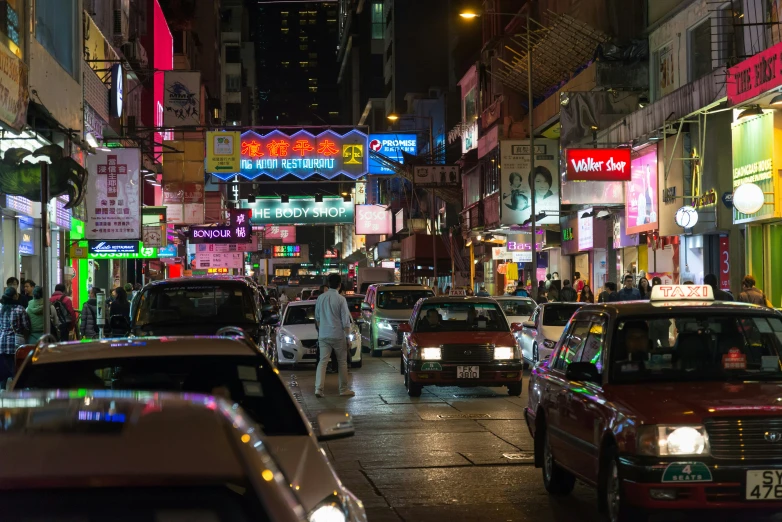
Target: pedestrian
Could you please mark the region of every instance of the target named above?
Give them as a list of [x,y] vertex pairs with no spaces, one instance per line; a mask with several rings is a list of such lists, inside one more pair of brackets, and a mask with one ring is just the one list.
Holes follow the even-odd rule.
[[[44,309],[43,288],[37,285],[33,290],[32,298],[26,308],[27,313],[30,319],[31,327],[30,335],[28,339],[28,344],[36,344],[43,335],[46,330],[44,320]],[[55,308],[53,304],[49,301],[50,313],[50,332],[57,338],[59,334],[59,322]]]
[[93,286],[89,292],[89,298],[85,303],[82,310],[80,325],[80,331],[82,338],[93,339],[99,337],[99,332],[97,322],[97,294],[102,291],[99,287]]
[[448,296],[450,293],[451,288],[450,286],[446,286],[444,295]]
[[126,283],[123,287],[126,293],[129,302],[131,302],[134,296],[133,291],[133,285],[129,283]]
[[481,285],[476,295],[480,297],[489,297],[490,295],[488,291],[486,289],[484,285]]
[[572,284],[573,289],[577,292],[579,293],[582,291],[585,284],[584,280],[582,280],[580,272],[576,271],[574,274],[575,278]]
[[576,292],[572,287],[569,279],[563,280],[563,289],[559,292],[560,302],[575,302],[578,300],[578,296]]
[[136,283],[134,286],[134,288],[131,301],[133,300],[138,293],[142,290],[142,286],[140,283]]
[[547,300],[550,302],[555,302],[560,301],[560,297],[558,288],[556,286],[552,285],[548,291],[547,294]]
[[757,289],[755,277],[749,274],[742,279],[742,292],[739,294],[738,301],[748,303],[764,306],[772,308],[771,304],[765,295],[763,291],[758,288]]
[[[130,302],[129,302],[124,288],[119,287],[114,290],[116,297],[109,308],[109,319],[113,318],[117,316],[126,318],[129,322],[130,318]],[[128,334],[127,329],[123,326],[122,326],[111,329],[111,337],[124,337]]]
[[733,296],[729,293],[723,290],[718,287],[718,281],[716,275],[709,273],[704,278],[704,284],[711,286],[714,295],[714,299],[720,301],[734,301]]
[[547,292],[550,289],[551,285],[552,275],[551,273],[547,273],[546,275],[545,288]]
[[36,285],[33,280],[28,279],[23,282],[22,287],[22,293],[20,296],[20,303],[26,307],[33,298],[33,292]]
[[641,277],[638,282],[638,290],[641,296],[641,299],[645,300],[649,300],[651,292],[651,287],[649,283],[649,280],[644,277]]
[[584,284],[582,291],[580,292],[578,301],[586,303],[595,303],[595,298],[593,292],[588,284]]
[[60,341],[68,341],[70,333],[73,329],[76,322],[76,315],[73,306],[72,300],[65,293],[66,288],[64,284],[56,284],[55,291],[50,298],[50,302],[54,305],[59,323],[59,337]]
[[339,274],[331,274],[328,279],[329,283],[329,291],[319,296],[315,306],[315,323],[318,334],[318,341],[320,357],[316,372],[315,393],[316,397],[320,398],[324,397],[324,390],[326,370],[332,351],[336,352],[338,364],[339,384],[339,390],[340,396],[351,397],[356,394],[350,389],[350,378],[347,365],[347,343],[346,339],[351,323],[351,316],[345,297],[338,294],[341,284],[341,278]]
[[8,379],[14,376],[16,348],[25,343],[31,329],[30,319],[24,307],[19,304],[19,294],[16,288],[9,286],[5,290],[0,302],[0,385],[4,386]]
[[662,284],[662,281],[660,277],[659,276],[655,276],[652,280],[652,288]]
[[617,292],[617,297],[619,301],[641,300],[641,296],[639,290],[633,286],[633,276],[630,274],[626,274],[624,278],[624,287]]
[[603,290],[598,297],[598,303],[604,303],[613,301],[617,300],[616,289],[616,284],[610,281],[605,283]]
[[542,280],[539,283],[536,301],[537,304],[542,304],[548,302],[547,292],[545,288],[545,284]]

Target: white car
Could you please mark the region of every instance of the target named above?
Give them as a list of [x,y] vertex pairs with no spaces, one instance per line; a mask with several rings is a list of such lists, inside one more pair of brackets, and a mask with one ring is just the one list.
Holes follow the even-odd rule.
[[[224,398],[237,408],[241,407],[254,424],[254,430],[260,433],[263,444],[276,462],[293,492],[304,508],[310,522],[366,522],[366,515],[362,502],[344,486],[319,446],[319,442],[352,436],[354,432],[351,416],[343,411],[325,411],[317,416],[319,432],[317,439],[301,409],[266,356],[247,338],[217,336],[199,337],[142,337],[39,345],[23,362],[9,389],[14,390],[33,390],[48,389],[71,390],[71,397],[79,390],[111,390],[116,393],[132,393],[127,390],[153,390],[211,395]],[[180,442],[189,443],[201,436],[200,431],[191,429],[188,436],[182,436]],[[224,329],[226,336],[240,331],[229,328]],[[151,434],[147,440],[155,440]]]
[[[296,301],[288,304],[283,313],[280,323],[274,334],[277,349],[279,365],[291,365],[299,363],[317,363],[319,359],[318,334],[315,325],[315,301]],[[360,368],[362,364],[361,340],[356,323],[351,321],[351,333],[346,337],[349,346],[348,363],[355,368]]]
[[565,327],[572,316],[583,303],[571,302],[552,302],[539,305],[529,320],[522,322],[523,327],[520,332],[515,332],[518,341],[522,351],[522,357],[527,363],[534,365],[550,356]]
[[538,305],[532,298],[515,296],[499,296],[493,298],[501,307],[507,319],[509,324],[518,323],[522,323],[529,320]]

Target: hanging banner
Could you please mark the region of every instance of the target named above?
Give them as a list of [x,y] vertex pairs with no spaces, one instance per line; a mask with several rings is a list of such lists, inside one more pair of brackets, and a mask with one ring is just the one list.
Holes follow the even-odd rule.
[[782,62],[782,42],[759,52],[728,69],[726,83],[728,102],[728,106],[740,104],[782,85],[782,76],[779,72],[779,67]]
[[626,234],[632,234],[650,231],[657,228],[658,196],[657,146],[653,145],[643,149],[631,161],[631,181],[626,184]]
[[207,149],[206,166],[206,172],[223,172],[234,173],[239,172],[241,165],[240,145],[241,135],[239,131],[235,132],[207,131],[206,145]]
[[86,186],[86,194],[84,202],[87,214],[85,238],[106,240],[117,239],[141,239],[141,223],[140,214],[141,200],[139,171],[141,162],[140,149],[130,148],[119,148],[106,151],[96,151],[96,154],[88,156],[87,163],[89,174]]
[[377,205],[356,205],[355,212],[355,234],[359,235],[376,234],[392,234],[392,216],[391,212],[387,210],[385,206]]
[[535,139],[535,173],[530,172],[530,149],[529,140],[503,140],[500,145],[501,157],[501,224],[510,225],[519,225],[530,219],[531,209],[530,203],[531,185],[534,182],[535,192],[535,214],[547,213],[545,217],[537,220],[536,224],[557,224],[559,220],[559,167],[558,140]]
[[[24,61],[11,52],[7,45],[0,45],[0,53],[2,61],[2,67],[0,67],[0,84],[3,94],[0,98],[0,119],[17,131],[21,131],[27,121],[27,111],[29,98],[28,89],[28,68]],[[12,7],[5,6],[9,11]]]
[[201,124],[200,105],[201,73],[197,71],[164,71],[163,127],[196,126]]

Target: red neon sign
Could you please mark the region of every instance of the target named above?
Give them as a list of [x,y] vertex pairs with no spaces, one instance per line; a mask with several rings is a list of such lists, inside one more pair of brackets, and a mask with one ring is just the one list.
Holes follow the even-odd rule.
[[308,140],[304,139],[298,139],[292,148],[292,150],[300,153],[301,157],[304,157],[306,153],[307,153],[316,149],[312,146]]
[[328,157],[337,154],[340,150],[336,147],[335,143],[328,139],[324,139],[318,148],[317,153],[322,154]]
[[253,158],[263,157],[265,155],[262,151],[262,144],[254,139],[250,141],[246,141],[241,143],[241,155],[246,156]]
[[568,181],[631,181],[631,151],[628,147],[620,149],[566,149]]
[[751,57],[728,69],[726,81],[728,105],[732,106],[753,98],[769,90],[782,85],[782,73],[779,72],[782,65],[782,43],[779,43],[763,51],[758,53]]

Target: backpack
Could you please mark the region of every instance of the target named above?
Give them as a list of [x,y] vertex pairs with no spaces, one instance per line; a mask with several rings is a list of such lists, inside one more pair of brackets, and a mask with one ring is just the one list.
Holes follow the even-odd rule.
[[63,302],[65,295],[63,294],[58,300],[53,303],[57,314],[58,319],[61,325],[68,325],[69,330],[72,322],[72,318],[66,307]]

